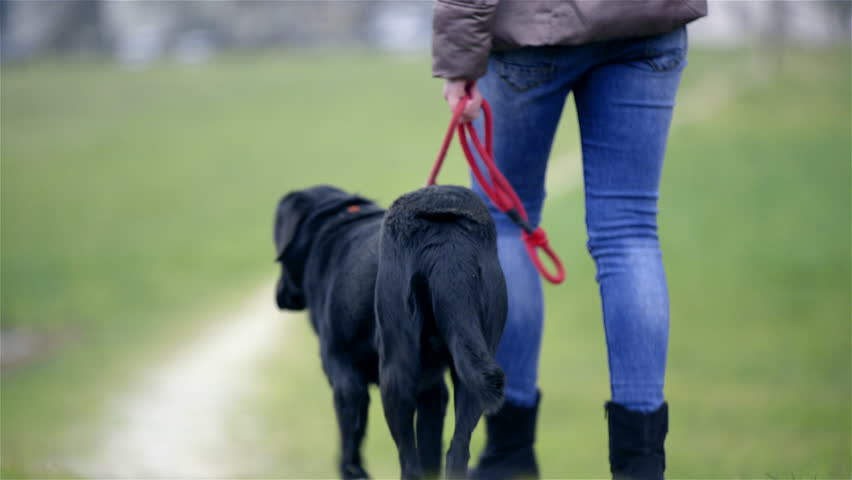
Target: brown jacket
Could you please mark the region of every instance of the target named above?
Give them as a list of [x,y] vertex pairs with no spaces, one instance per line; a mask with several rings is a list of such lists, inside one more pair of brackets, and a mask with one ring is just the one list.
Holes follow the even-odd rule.
[[433,76],[451,79],[475,79],[485,74],[488,56],[491,51],[530,46],[555,45],[574,45],[611,39],[634,37],[665,33],[707,14],[706,0],[435,0],[433,21]]

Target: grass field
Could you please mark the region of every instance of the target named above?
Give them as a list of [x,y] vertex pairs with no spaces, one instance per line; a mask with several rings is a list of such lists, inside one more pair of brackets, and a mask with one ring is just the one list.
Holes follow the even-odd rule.
[[[2,76],[2,204],[2,288],[0,310],[4,332],[23,332],[52,346],[2,376],[2,469],[4,477],[64,475],[60,460],[89,448],[110,393],[130,381],[151,359],[193,335],[211,313],[239,299],[250,285],[272,275],[271,214],[278,196],[292,188],[327,182],[367,194],[384,204],[423,183],[447,120],[438,82],[429,78],[426,58],[402,59],[367,54],[232,57],[194,68],[163,65],[144,71],[120,71],[109,65],[50,62],[4,68]],[[850,478],[850,339],[850,51],[788,52],[779,72],[757,74],[750,52],[693,52],[671,138],[661,199],[661,231],[672,299],[672,326],[667,391],[672,413],[668,471],[671,478]],[[608,396],[605,346],[592,263],[585,250],[582,188],[550,195],[544,221],[570,272],[567,284],[547,289],[547,323],[541,371],[544,400],[538,446],[543,473],[548,478],[607,476],[604,402]],[[267,462],[245,466],[254,477],[333,477],[336,437],[330,392],[320,373],[316,344],[305,321],[292,325],[283,349],[265,363],[264,382],[248,409],[263,412],[263,428],[244,441]],[[396,454],[374,395],[366,454],[368,468],[377,477],[397,476]],[[569,112],[560,128],[555,157],[577,152],[576,123]],[[464,183],[463,164],[456,149],[442,182]]]

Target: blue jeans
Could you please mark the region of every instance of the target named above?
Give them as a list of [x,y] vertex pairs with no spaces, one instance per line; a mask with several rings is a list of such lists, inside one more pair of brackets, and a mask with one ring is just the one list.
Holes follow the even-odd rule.
[[[657,197],[668,131],[687,48],[685,27],[666,34],[636,39],[610,41],[570,47],[534,47],[492,53],[487,74],[477,84],[494,111],[495,156],[497,164],[522,199],[533,225],[538,225],[545,196],[545,174],[553,138],[569,91],[573,92],[581,134],[589,252],[596,263],[608,352],[612,401],[632,410],[649,412],[662,405],[669,328],[668,293],[657,233]],[[499,253],[509,292],[509,316],[496,359],[507,375],[506,400],[517,405],[532,406],[537,400],[537,373],[543,323],[543,300],[541,279],[526,255],[518,227],[486,200],[497,224]],[[482,121],[475,123],[481,135]]]

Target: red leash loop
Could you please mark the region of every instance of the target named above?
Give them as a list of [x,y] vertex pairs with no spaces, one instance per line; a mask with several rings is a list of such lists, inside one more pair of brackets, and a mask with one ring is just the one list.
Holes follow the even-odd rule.
[[[455,108],[438,156],[427,181],[427,186],[435,185],[437,177],[446,156],[454,132],[458,133],[460,144],[473,174],[480,186],[495,206],[510,217],[522,230],[521,235],[530,259],[542,276],[552,283],[558,284],[565,280],[565,271],[560,259],[549,245],[545,231],[540,227],[534,229],[529,223],[527,213],[522,203],[511,185],[498,169],[493,157],[493,117],[489,104],[483,99],[482,105],[485,127],[485,145],[482,144],[472,124],[460,124],[459,119],[471,97],[465,97],[460,100]],[[556,273],[549,272],[542,262],[537,250],[542,249],[555,266]],[[488,173],[489,182],[478,165],[468,141],[469,137]]]

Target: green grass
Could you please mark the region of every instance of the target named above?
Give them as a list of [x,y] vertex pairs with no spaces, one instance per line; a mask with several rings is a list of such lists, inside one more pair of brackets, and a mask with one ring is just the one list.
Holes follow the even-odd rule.
[[[225,58],[195,69],[164,65],[140,72],[120,71],[108,65],[50,62],[5,68],[2,79],[2,204],[1,326],[68,338],[57,350],[2,376],[2,467],[4,477],[63,474],[53,461],[85,450],[109,396],[162,351],[194,333],[211,312],[234,301],[260,279],[274,275],[270,229],[274,203],[287,190],[324,182],[367,194],[384,204],[425,181],[448,114],[424,58],[406,61],[366,54],[288,55]],[[671,291],[672,325],[667,391],[672,413],[668,469],[671,478],[797,478],[850,477],[850,65],[848,52],[791,52],[776,75],[755,78],[748,54],[698,51],[691,57],[670,142],[660,208],[661,232]],[[607,476],[604,403],[608,396],[606,354],[593,266],[585,250],[582,191],[550,197],[544,221],[570,272],[567,284],[547,289],[547,323],[541,370],[543,399],[538,446],[543,474],[550,478]],[[337,440],[330,392],[320,371],[315,339],[304,321],[290,329],[285,348],[266,363],[265,383],[251,407],[263,413],[265,427],[245,444],[268,461],[245,466],[256,477],[333,477]],[[397,476],[396,454],[374,394],[365,456],[373,476]],[[555,147],[557,153],[577,151],[576,122],[567,111]],[[732,101],[722,103],[708,94],[707,80],[718,77],[734,89]],[[464,183],[463,163],[455,146],[442,182]]]

